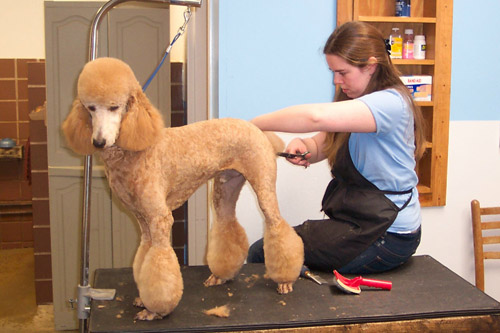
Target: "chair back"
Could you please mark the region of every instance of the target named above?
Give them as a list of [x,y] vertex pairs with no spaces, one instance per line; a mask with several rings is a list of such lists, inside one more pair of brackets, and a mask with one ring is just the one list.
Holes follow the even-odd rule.
[[492,245],[495,244],[500,245],[500,207],[481,207],[478,200],[471,200],[471,209],[473,232],[475,267],[475,281],[476,287],[484,292],[485,287],[484,270],[484,260],[489,259],[500,259],[500,250],[497,246],[496,249],[489,249],[488,245]]

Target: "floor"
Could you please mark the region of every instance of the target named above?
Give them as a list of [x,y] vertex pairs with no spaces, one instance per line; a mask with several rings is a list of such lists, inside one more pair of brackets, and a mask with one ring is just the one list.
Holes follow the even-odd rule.
[[54,328],[53,305],[36,305],[34,279],[34,255],[32,247],[24,249],[20,249],[0,250],[0,296],[0,331],[5,333],[12,332],[35,332],[39,333],[56,332]]

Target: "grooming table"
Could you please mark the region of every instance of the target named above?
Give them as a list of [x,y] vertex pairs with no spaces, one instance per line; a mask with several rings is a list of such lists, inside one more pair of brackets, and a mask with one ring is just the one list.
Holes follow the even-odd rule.
[[[270,331],[280,328],[280,332],[329,332],[351,328],[358,328],[389,331],[433,331],[500,331],[500,304],[429,256],[415,256],[400,268],[383,274],[362,275],[366,277],[393,281],[393,287],[391,291],[363,287],[360,295],[345,294],[333,286],[315,284],[311,280],[300,278],[294,285],[294,292],[284,295],[278,295],[275,282],[264,277],[265,269],[263,264],[245,264],[237,277],[226,284],[208,288],[203,286],[203,282],[210,274],[208,266],[193,266],[181,268],[184,281],[184,294],[177,308],[164,319],[147,322],[134,320],[134,315],[140,310],[131,304],[138,293],[134,282],[131,268],[96,270],[94,288],[112,288],[117,290],[117,298],[112,301],[92,301],[89,328],[91,332],[169,332]],[[230,317],[222,318],[207,315],[202,311],[224,305],[230,309]],[[319,273],[330,282],[334,274]],[[349,279],[355,276],[345,274]]]

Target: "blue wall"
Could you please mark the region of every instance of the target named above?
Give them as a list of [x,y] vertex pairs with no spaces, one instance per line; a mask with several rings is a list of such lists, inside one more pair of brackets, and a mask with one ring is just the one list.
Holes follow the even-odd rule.
[[500,120],[500,107],[496,98],[500,93],[499,89],[500,67],[500,32],[498,14],[500,10],[500,0],[467,1],[463,0],[455,0],[454,5],[452,53],[452,70],[450,110],[451,114],[451,120]]
[[[247,119],[293,104],[330,101],[333,97],[332,75],[328,70],[322,51],[323,44],[335,27],[336,17],[336,0],[250,0],[219,0],[219,117],[230,117]],[[500,72],[500,42],[497,13],[500,13],[500,0],[469,1],[465,0],[455,0],[452,49],[451,120],[500,120],[500,108],[494,97],[498,92]]]
[[312,102],[325,102],[333,100],[333,91],[332,78],[322,54],[323,45],[334,28],[336,19],[336,2],[331,0],[287,0],[286,2],[278,0],[254,0],[248,1],[220,0],[219,5],[219,117],[229,117],[251,119],[257,115],[290,105]]

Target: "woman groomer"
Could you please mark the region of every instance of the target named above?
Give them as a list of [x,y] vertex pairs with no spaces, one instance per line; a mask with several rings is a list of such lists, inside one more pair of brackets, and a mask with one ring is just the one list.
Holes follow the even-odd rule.
[[[292,153],[310,152],[304,157],[288,158],[289,162],[303,167],[328,158],[333,177],[322,200],[322,209],[329,218],[324,220],[309,220],[294,228],[304,241],[305,263],[309,268],[356,274],[380,272],[400,266],[414,254],[420,242],[421,213],[416,186],[418,181],[415,169],[416,161],[423,155],[425,138],[421,111],[414,103],[408,90],[401,81],[398,74],[390,59],[387,43],[379,31],[371,25],[360,22],[348,22],[337,28],[328,39],[324,48],[327,63],[333,74],[336,87],[335,103],[296,105],[257,117],[251,121],[262,130],[297,133],[318,132],[315,136],[303,139],[295,138],[287,146],[286,151]],[[261,239],[249,249],[248,262],[263,262],[265,257]]]

